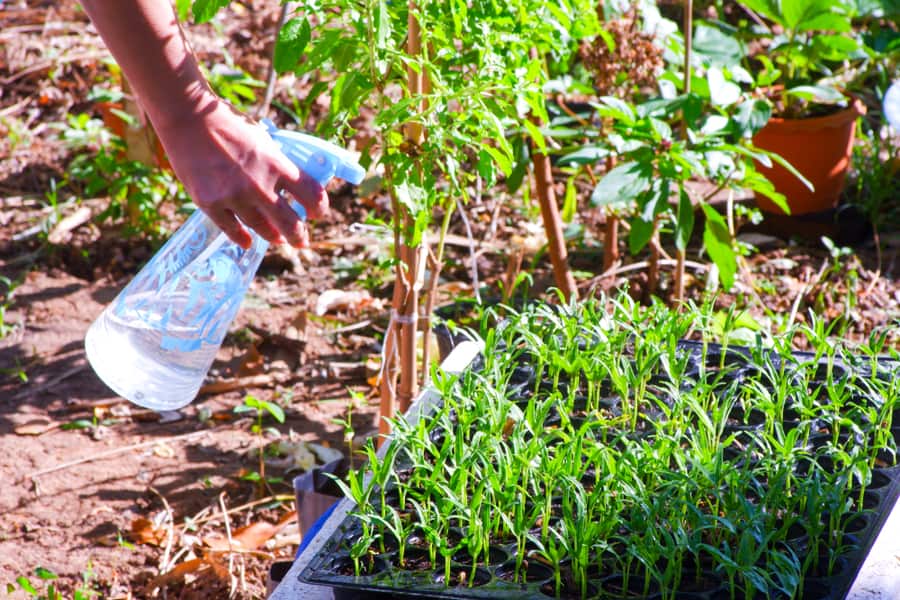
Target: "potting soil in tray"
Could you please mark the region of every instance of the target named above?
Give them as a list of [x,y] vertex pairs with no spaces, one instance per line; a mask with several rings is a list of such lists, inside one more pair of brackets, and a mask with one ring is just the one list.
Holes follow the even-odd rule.
[[[843,599],[900,492],[900,475],[895,450],[900,432],[895,363],[834,353],[777,355],[773,352],[686,342],[666,346],[658,340],[572,332],[536,331],[532,320],[528,336],[508,331],[489,341],[483,358],[456,382],[439,382],[437,400],[416,424],[398,427],[389,448],[376,460],[371,479],[354,493],[362,503],[340,522],[300,576],[305,582],[333,586],[337,592],[446,598],[595,598],[712,599],[733,597]],[[399,545],[406,547],[401,565]]]

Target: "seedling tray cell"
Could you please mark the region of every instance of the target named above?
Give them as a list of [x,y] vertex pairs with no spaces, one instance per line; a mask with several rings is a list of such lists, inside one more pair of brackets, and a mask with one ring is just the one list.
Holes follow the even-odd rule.
[[[569,362],[529,354],[517,337],[495,342],[458,381],[424,396],[407,428],[387,444],[391,474],[381,487],[371,481],[366,510],[354,509],[326,530],[327,539],[299,576],[301,581],[333,587],[336,598],[407,597],[462,599],[628,598],[697,600],[743,597],[836,600],[844,598],[900,493],[900,471],[895,456],[899,422],[896,392],[886,400],[876,382],[890,382],[899,369],[895,362],[844,355],[782,354],[687,341],[679,342],[664,359],[647,360],[639,339],[622,340],[619,367],[644,372],[625,387],[619,374],[579,363],[566,347],[589,354],[593,339],[580,333],[560,344],[543,335]],[[474,516],[485,490],[477,480],[466,483],[468,492],[452,511],[448,500],[422,493],[420,469],[459,478],[459,469],[445,466],[455,460],[480,461],[471,473],[526,455],[517,484],[528,491],[505,506],[503,517],[485,509],[481,526]],[[433,524],[445,519],[422,504],[431,500],[452,516],[438,533],[402,528],[413,520]],[[584,463],[558,482],[543,477],[554,459]],[[493,448],[497,455],[468,457],[448,451],[458,438],[460,447]],[[430,466],[404,444],[425,444],[435,453]],[[377,518],[366,522],[360,515],[397,515],[392,536]],[[500,521],[529,523],[529,533],[510,534]],[[629,490],[643,485],[648,489],[643,503],[627,500]],[[589,528],[600,536],[580,547],[574,541]],[[497,368],[497,357],[505,352],[515,354],[506,367]],[[483,440],[491,420],[496,420],[493,440]],[[626,469],[634,479],[623,484],[615,479]],[[466,417],[470,411],[486,410],[474,422]],[[596,521],[577,521],[576,514],[598,516]],[[493,408],[477,407],[470,402],[474,396]],[[351,554],[368,545],[359,557],[359,571]],[[399,543],[404,543],[405,562],[401,563]],[[401,507],[401,488],[408,499]],[[612,511],[603,502],[618,503]]]

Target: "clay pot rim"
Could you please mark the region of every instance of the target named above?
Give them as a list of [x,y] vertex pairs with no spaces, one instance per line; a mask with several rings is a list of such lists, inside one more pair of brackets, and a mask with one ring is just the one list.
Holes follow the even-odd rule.
[[851,97],[848,106],[829,115],[805,118],[789,118],[772,116],[764,128],[774,124],[778,126],[782,132],[789,133],[805,132],[811,129],[821,129],[841,127],[867,113],[866,107],[859,98]]

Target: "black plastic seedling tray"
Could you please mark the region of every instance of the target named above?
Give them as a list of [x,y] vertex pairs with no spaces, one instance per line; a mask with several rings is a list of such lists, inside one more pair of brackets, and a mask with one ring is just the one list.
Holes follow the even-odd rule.
[[[437,567],[418,570],[396,568],[396,549],[376,556],[371,574],[354,576],[347,548],[360,530],[353,516],[342,516],[322,529],[327,539],[299,576],[302,582],[333,587],[335,599],[358,600],[365,598],[413,597],[426,598],[511,600],[525,599],[544,600],[553,597],[552,570],[536,561],[526,570],[526,582],[513,582],[509,576],[516,545],[499,545],[491,549],[492,563],[477,567],[475,585],[445,586],[443,563],[439,557]],[[807,600],[840,600],[846,597],[864,561],[900,494],[900,464],[894,466],[874,469],[872,481],[865,491],[862,507],[858,507],[850,525],[846,527],[844,539],[849,548],[836,559],[836,567],[829,576],[808,575],[804,578],[802,599]],[[663,596],[657,589],[647,594],[618,594],[611,592],[621,575],[607,575],[590,580],[588,597],[604,599],[620,598],[658,600]],[[675,596],[680,600],[714,600],[730,598],[730,592],[724,586],[704,591],[683,589]],[[418,414],[426,414],[440,398],[436,393],[424,397],[426,406],[416,406]],[[472,564],[453,561],[452,575],[464,572],[468,580]],[[700,357],[701,346],[693,342],[680,342],[680,348]],[[745,363],[750,355],[745,349],[730,347],[727,352]],[[896,363],[884,361],[886,377],[894,376],[899,369]],[[796,360],[810,360],[811,354],[795,353]],[[719,347],[708,345],[706,357],[719,351]],[[842,369],[863,368],[846,365],[832,365]]]

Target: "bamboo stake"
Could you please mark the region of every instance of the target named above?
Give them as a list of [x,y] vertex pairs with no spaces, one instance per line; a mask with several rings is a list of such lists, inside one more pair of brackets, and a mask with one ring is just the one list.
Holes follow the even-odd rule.
[[[619,220],[618,216],[610,206],[605,209],[606,215],[606,221],[604,231],[604,242],[603,261],[602,268],[603,272],[607,272],[611,270],[619,260],[618,242]],[[611,171],[615,166],[616,161],[614,156],[608,156],[606,162],[606,172]]]
[[[684,73],[684,94],[689,94],[691,90],[692,30],[692,0],[685,0],[684,25],[685,52]],[[676,266],[674,274],[674,301],[679,306],[683,303],[685,293],[684,286],[685,270],[686,248],[676,248]],[[687,123],[682,120],[682,137],[687,140]]]
[[653,231],[650,243],[650,251],[648,275],[647,286],[644,291],[645,293],[645,299],[648,303],[652,295],[656,292],[658,287],[660,270],[659,265],[662,251],[660,246],[659,233],[659,222],[658,218],[654,218]]
[[[392,317],[386,334],[380,405],[379,444],[390,431],[390,427],[385,419],[394,417],[395,410],[405,411],[417,393],[416,334],[418,322],[418,300],[415,282],[419,269],[417,249],[406,246],[399,229],[410,230],[414,223],[414,217],[392,196],[395,222],[395,251],[398,257],[392,302]],[[412,57],[421,54],[421,33],[416,14],[417,7],[414,0],[410,0],[408,14],[407,54]],[[414,147],[420,146],[425,132],[420,123],[408,123],[403,126],[404,137]],[[423,74],[408,66],[407,73],[409,94],[414,97],[423,94]],[[399,385],[395,386],[399,375]],[[399,354],[399,363],[395,362]]]
[[[549,155],[539,150],[532,142],[531,153],[536,182],[537,194],[540,206],[556,283],[566,300],[577,299],[578,293],[574,278],[568,266],[567,259],[567,253],[559,208],[556,200]],[[532,113],[529,118],[538,128],[543,125],[538,116]],[[533,59],[538,58],[537,49],[532,47],[530,54]]]

